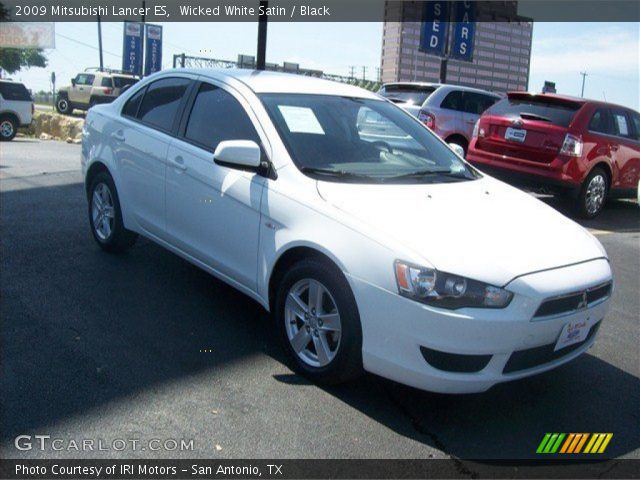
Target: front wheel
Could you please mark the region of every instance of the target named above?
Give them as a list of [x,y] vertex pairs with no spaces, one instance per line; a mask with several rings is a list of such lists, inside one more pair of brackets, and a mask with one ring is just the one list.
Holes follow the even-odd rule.
[[17,125],[14,119],[10,116],[2,116],[0,119],[0,141],[8,141],[12,140],[15,136],[17,132]]
[[582,185],[575,204],[576,212],[580,217],[590,219],[596,217],[602,210],[606,202],[608,196],[609,184],[608,176],[602,168],[597,167],[592,170]]
[[362,373],[362,335],[360,321],[356,303],[348,283],[340,270],[329,262],[315,259],[308,259],[295,264],[283,277],[277,293],[275,308],[275,319],[285,348],[296,370],[318,383],[333,384],[340,383],[353,379]]
[[137,234],[128,230],[124,227],[119,200],[113,179],[107,172],[101,172],[96,175],[92,181],[89,190],[89,220],[93,236],[100,247],[104,250],[111,253],[124,251],[133,245],[137,238]]

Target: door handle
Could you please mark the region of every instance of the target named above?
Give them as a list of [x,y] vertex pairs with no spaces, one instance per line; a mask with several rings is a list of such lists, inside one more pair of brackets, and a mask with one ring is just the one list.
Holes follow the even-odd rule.
[[111,136],[115,141],[121,142],[125,141],[125,138],[123,133],[120,129],[119,131],[112,133]]
[[182,171],[186,170],[188,168],[187,167],[182,156],[176,156],[172,161],[174,168],[176,168]]

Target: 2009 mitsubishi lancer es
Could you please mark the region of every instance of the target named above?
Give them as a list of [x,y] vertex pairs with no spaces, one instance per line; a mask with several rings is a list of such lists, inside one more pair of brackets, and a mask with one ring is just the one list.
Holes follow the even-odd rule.
[[498,383],[546,371],[576,357],[592,346],[612,293],[612,274],[605,250],[591,234],[540,201],[473,168],[411,115],[373,93],[348,85],[297,76],[250,70],[167,70],[141,81],[111,104],[93,107],[86,117],[82,150],[90,226],[97,244],[108,252],[123,252],[141,234],[249,295],[271,313],[295,368],[318,382],[346,382],[365,370],[419,388],[441,392],[480,392]]

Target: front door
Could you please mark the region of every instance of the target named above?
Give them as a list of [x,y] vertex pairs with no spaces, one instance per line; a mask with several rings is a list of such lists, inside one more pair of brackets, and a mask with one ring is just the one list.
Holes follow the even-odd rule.
[[209,83],[201,83],[182,133],[182,138],[175,140],[169,148],[166,187],[167,234],[172,244],[226,276],[251,290],[256,291],[259,228],[260,224],[260,202],[266,179],[256,173],[234,170],[214,163],[213,153],[219,142],[227,140],[252,140],[260,145],[260,139],[249,116],[250,110],[244,100],[234,92]]

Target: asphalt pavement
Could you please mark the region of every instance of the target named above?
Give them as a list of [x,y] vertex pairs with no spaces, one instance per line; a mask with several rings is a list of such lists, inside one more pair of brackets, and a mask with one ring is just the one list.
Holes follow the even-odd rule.
[[[597,220],[582,223],[596,234],[609,253],[617,283],[610,312],[603,325],[596,346],[573,362],[545,374],[497,386],[484,394],[455,396],[422,392],[369,374],[352,384],[322,389],[291,372],[286,363],[267,314],[252,300],[147,240],[140,240],[127,254],[116,256],[102,253],[91,238],[79,165],[80,145],[21,139],[0,144],[0,245],[1,391],[0,457],[173,458],[426,458],[491,459],[535,458],[535,449],[545,432],[613,432],[605,457],[640,458],[640,324],[640,207],[633,201],[613,201]],[[192,451],[134,451],[16,450],[15,436],[38,434],[65,439],[104,439],[109,446],[113,439],[193,439]],[[544,199],[564,212],[566,207],[555,199]],[[461,468],[461,473],[473,475],[473,467]]]

